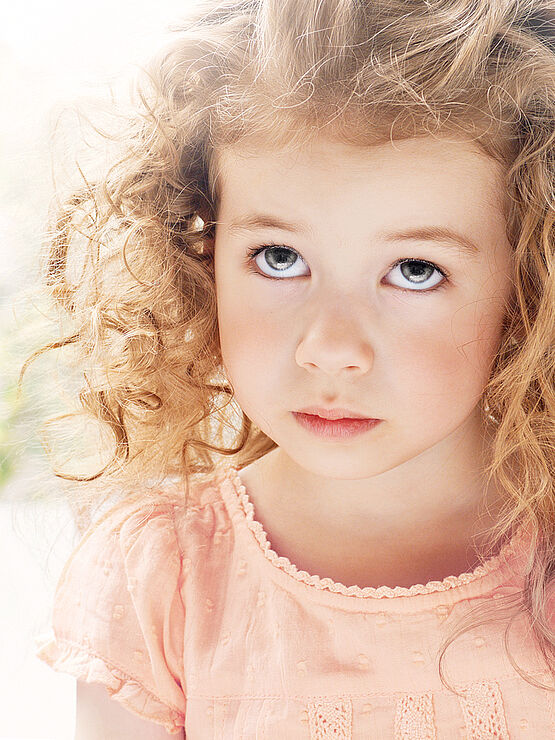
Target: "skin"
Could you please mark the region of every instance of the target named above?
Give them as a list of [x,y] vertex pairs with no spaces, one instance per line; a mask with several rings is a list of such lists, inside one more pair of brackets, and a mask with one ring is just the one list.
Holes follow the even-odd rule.
[[[498,509],[500,495],[486,487],[482,471],[491,439],[478,404],[501,338],[501,321],[513,287],[511,251],[499,196],[503,191],[502,167],[464,139],[426,138],[401,141],[364,149],[318,137],[301,151],[225,149],[218,154],[221,199],[213,245],[221,351],[225,369],[243,412],[279,446],[240,473],[274,549],[302,569],[351,585],[409,585],[460,573],[478,564],[476,539]],[[321,439],[299,425],[291,412],[309,405],[341,406],[382,421],[376,428],[347,440]],[[443,241],[387,242],[379,233],[427,225],[449,226],[473,240],[480,251],[472,256]],[[232,230],[233,219],[259,211],[310,227],[306,234],[272,228]],[[444,289],[431,289],[445,278],[430,270],[422,291],[393,264],[400,258],[426,260],[450,273]],[[273,243],[295,250],[293,254],[260,253],[246,269],[247,248]]]

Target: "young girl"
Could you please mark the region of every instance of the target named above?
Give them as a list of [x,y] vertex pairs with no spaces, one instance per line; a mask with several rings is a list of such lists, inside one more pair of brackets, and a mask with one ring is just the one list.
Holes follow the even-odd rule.
[[55,212],[46,281],[75,328],[54,345],[80,348],[86,382],[80,397],[85,411],[114,433],[113,457],[100,470],[81,476],[80,508],[90,513],[98,501],[111,505],[92,520],[57,584],[51,634],[38,638],[40,658],[77,678],[77,738],[296,739],[553,738],[554,734],[555,406],[554,382],[555,276],[555,16],[552,5],[535,0],[372,2],[349,0],[206,0],[190,10],[172,45],[154,59],[140,86],[137,109],[121,139],[122,150],[103,177],[88,179]]

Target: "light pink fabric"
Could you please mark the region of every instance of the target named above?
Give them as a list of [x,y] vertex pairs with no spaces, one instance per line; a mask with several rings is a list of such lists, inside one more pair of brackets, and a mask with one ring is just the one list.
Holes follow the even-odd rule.
[[[491,622],[456,639],[446,651],[444,673],[460,694],[449,692],[439,680],[436,651],[456,619],[482,600],[519,591],[529,542],[522,529],[501,553],[471,573],[408,588],[359,589],[303,572],[272,550],[236,469],[222,467],[210,481],[197,482],[191,489],[187,515],[178,496],[149,508],[129,507],[93,525],[68,561],[56,590],[51,633],[37,638],[39,659],[84,681],[104,683],[111,696],[131,711],[164,726],[172,734],[185,727],[187,740],[344,740],[348,739],[413,740],[466,738],[470,740],[547,740],[555,737],[555,693],[528,684],[512,666],[503,646],[504,621]],[[518,619],[509,632],[509,644],[517,664],[543,683],[549,683],[547,669],[536,651],[525,620]]]

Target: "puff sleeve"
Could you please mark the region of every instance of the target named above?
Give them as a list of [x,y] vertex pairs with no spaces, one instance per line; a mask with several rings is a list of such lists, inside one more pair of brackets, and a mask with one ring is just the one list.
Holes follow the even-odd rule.
[[175,505],[156,503],[144,508],[119,509],[117,514],[107,514],[89,528],[64,567],[55,592],[50,631],[45,635],[35,637],[36,655],[57,671],[66,672],[81,680],[104,684],[111,697],[139,716],[163,725],[170,734],[177,734],[184,727],[186,702],[183,672],[184,608],[181,592],[183,555],[180,549]]

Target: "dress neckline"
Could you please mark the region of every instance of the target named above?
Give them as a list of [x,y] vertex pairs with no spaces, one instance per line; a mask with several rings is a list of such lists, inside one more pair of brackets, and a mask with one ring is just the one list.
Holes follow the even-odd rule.
[[252,533],[265,558],[274,566],[298,581],[319,589],[363,599],[374,599],[404,597],[445,591],[463,586],[494,572],[502,566],[514,552],[524,535],[523,527],[519,528],[510,540],[503,545],[498,553],[479,565],[472,571],[446,577],[440,581],[430,581],[425,584],[414,584],[409,587],[397,586],[361,587],[357,585],[347,586],[328,577],[324,577],[301,570],[286,557],[280,556],[275,552],[261,523],[255,519],[254,507],[240,474],[239,469],[235,466],[225,466],[223,470],[223,478],[231,484],[230,489],[233,494],[247,526]]

